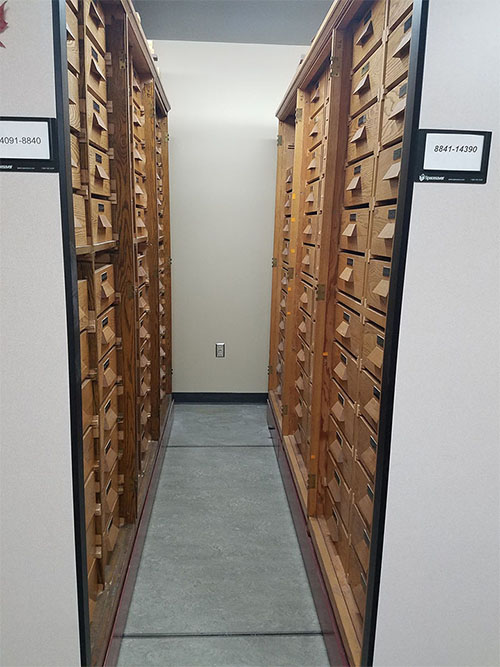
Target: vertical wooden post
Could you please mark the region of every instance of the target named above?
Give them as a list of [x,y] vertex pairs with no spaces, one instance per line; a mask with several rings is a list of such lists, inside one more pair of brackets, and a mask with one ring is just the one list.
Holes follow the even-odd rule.
[[172,302],[171,276],[172,272],[171,266],[172,260],[171,235],[170,207],[169,170],[169,150],[168,117],[164,116],[160,121],[162,140],[161,146],[162,150],[163,180],[164,197],[163,210],[163,225],[164,243],[166,262],[164,277],[166,326],[167,334],[166,364],[167,368],[166,388],[167,394],[167,406],[170,401],[172,390]]

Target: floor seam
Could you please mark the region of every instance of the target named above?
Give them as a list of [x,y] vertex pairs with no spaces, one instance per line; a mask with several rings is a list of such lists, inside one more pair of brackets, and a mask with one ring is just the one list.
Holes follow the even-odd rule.
[[294,636],[323,636],[323,631],[293,631],[257,632],[243,632],[197,633],[125,633],[120,636],[123,639],[147,639],[170,638],[205,638],[258,637],[262,636],[271,637]]
[[168,444],[166,448],[198,448],[196,449],[207,448],[213,449],[220,448],[256,448],[260,449],[265,448],[274,448],[274,445],[252,445],[248,444],[236,445],[200,445],[178,444],[180,445],[172,444]]

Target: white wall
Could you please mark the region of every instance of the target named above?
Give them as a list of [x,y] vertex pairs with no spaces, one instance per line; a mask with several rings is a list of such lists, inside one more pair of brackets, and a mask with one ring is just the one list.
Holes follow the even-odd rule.
[[[70,442],[67,339],[58,174],[0,173],[0,584],[0,664],[7,666],[72,666],[80,663],[78,633]],[[37,116],[55,117],[51,0],[18,0],[6,4],[9,27],[1,36],[0,79],[0,115]]]
[[[162,70],[162,78],[173,110],[169,113],[173,275],[173,342],[174,392],[267,392],[267,375],[272,251],[274,215],[277,122],[273,115],[306,47],[297,46],[256,45],[204,42],[154,41]],[[215,359],[214,346],[219,341],[226,342],[226,359]]]
[[406,274],[396,388],[388,501],[375,655],[375,666],[480,666],[500,664],[499,577],[500,573],[499,508],[500,431],[499,427],[500,329],[499,212],[500,208],[499,59],[497,27],[500,21],[500,6],[496,0],[472,3],[467,0],[431,0],[420,127],[430,128],[493,130],[492,151],[487,185],[415,184]]

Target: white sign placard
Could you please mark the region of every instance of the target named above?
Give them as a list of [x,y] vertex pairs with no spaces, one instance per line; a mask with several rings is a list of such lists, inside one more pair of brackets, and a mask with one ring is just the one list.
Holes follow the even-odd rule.
[[51,160],[50,150],[49,124],[45,121],[28,120],[24,121],[0,120],[0,158],[10,160]]
[[423,169],[428,170],[468,172],[479,172],[481,168],[484,142],[484,135],[475,134],[429,133],[426,138]]

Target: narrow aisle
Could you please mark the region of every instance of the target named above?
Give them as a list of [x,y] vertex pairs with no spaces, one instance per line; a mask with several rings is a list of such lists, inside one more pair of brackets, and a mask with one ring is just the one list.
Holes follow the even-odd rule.
[[180,404],[175,406],[173,427],[155,501],[121,649],[118,665],[190,667],[254,666],[327,666],[328,660],[266,421],[266,405],[247,405]]

